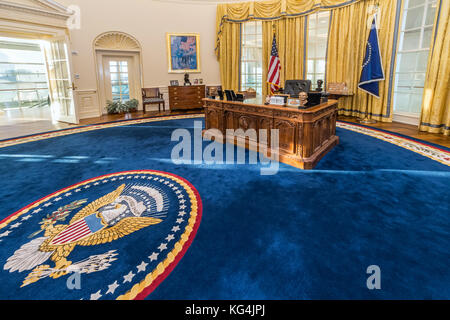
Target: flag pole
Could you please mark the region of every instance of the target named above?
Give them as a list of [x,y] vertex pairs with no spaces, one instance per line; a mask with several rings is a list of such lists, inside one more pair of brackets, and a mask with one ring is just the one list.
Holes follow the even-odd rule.
[[377,121],[373,119],[369,119],[368,114],[368,104],[366,104],[366,106],[365,117],[363,118],[358,118],[358,121],[363,124],[373,124],[377,123]]

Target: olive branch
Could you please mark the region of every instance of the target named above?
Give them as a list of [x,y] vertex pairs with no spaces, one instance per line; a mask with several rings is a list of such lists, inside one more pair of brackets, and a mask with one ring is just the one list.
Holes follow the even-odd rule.
[[[51,214],[47,214],[47,215],[44,219],[43,217],[42,221],[38,223],[42,225],[46,225],[50,224],[52,225],[59,221],[65,221],[65,220],[69,215],[72,211],[80,207],[85,203],[87,202],[87,199],[82,199],[80,200],[76,200],[66,205],[61,207],[57,210],[52,212]],[[44,230],[45,230],[45,228],[41,228],[41,229],[35,232],[28,237],[32,238]]]

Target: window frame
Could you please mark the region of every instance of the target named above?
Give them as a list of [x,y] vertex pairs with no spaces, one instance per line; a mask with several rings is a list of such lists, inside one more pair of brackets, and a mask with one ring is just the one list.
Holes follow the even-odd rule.
[[[305,77],[307,80],[311,80],[311,89],[317,89],[317,80],[324,80],[323,87],[326,87],[326,78],[327,56],[328,42],[330,23],[331,15],[331,11],[319,11],[314,13],[307,16],[308,21],[307,22],[306,38],[305,59],[306,62],[304,66],[305,73]],[[319,25],[319,20],[321,15],[327,15],[327,27],[326,25],[327,32],[324,38],[323,43],[317,41],[322,38],[318,32],[321,28]],[[310,48],[313,45],[315,55],[320,44],[325,44],[325,56],[309,56]],[[317,72],[316,67],[318,61],[323,61],[324,65],[324,72]],[[312,62],[313,70],[309,70],[309,64],[310,60]],[[310,19],[314,19],[314,27],[311,27]],[[312,40],[310,36],[312,31],[314,31],[314,39]]]
[[[421,90],[421,98],[423,96],[424,85],[417,85],[417,76],[422,76],[423,81],[425,81],[426,73],[426,65],[424,70],[417,70],[419,57],[417,56],[422,52],[427,52],[427,62],[431,47],[431,43],[424,47],[425,34],[425,30],[429,29],[433,30],[435,21],[430,24],[426,24],[426,21],[430,4],[438,5],[436,0],[427,0],[409,8],[410,0],[406,0],[402,12],[402,22],[399,37],[399,45],[396,54],[396,58],[397,62],[395,70],[395,79],[393,91],[393,113],[402,116],[406,116],[418,119],[420,117],[421,109],[421,102],[415,111],[398,110],[398,94],[408,94],[409,99],[408,106],[410,109],[411,97],[418,94],[415,91]],[[406,27],[406,23],[408,15],[408,11],[413,10],[418,8],[423,8],[423,14],[420,26],[409,28]],[[416,49],[403,49],[406,33],[415,31],[420,31],[419,42]],[[414,70],[410,71],[400,71],[402,55],[409,53],[416,53]],[[410,80],[410,84],[402,83],[400,77],[405,75],[411,75]]]
[[[241,28],[240,50],[241,50],[240,56],[240,60],[239,81],[239,90],[244,91],[251,87],[256,91],[258,95],[262,95],[263,88],[264,84],[263,73],[263,61],[262,57],[263,53],[262,51],[263,35],[262,21],[258,20],[253,20],[242,23]],[[255,49],[260,51],[259,56],[262,58],[260,60],[247,58],[245,55],[246,49]],[[249,73],[245,71],[247,70],[245,67],[247,63],[256,63],[256,73]],[[256,44],[254,46],[248,45],[246,40],[246,36],[254,36]],[[253,25],[254,33],[247,33],[246,30],[251,24]],[[248,82],[247,80],[249,75],[253,75],[256,82]],[[260,83],[257,79],[261,79]]]

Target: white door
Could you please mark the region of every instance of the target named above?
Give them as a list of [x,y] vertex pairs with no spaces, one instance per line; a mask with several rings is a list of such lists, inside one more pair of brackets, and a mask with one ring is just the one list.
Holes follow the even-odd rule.
[[77,124],[79,120],[73,93],[74,87],[71,75],[71,62],[69,52],[69,42],[66,36],[59,38],[55,38],[47,42],[45,46],[45,51],[51,104],[52,118],[57,121],[72,123]]
[[103,60],[103,67],[105,78],[105,84],[104,84],[106,100],[117,101],[127,101],[131,99],[137,98],[136,93],[136,84],[134,71],[135,69],[133,64],[134,62],[132,57],[106,56]]

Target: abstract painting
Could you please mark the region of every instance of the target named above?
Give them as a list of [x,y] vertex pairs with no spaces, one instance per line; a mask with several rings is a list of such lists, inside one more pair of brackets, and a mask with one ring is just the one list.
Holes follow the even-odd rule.
[[172,33],[168,33],[167,36],[168,60],[169,64],[169,73],[200,72],[200,53],[199,34],[192,33],[186,34]]

